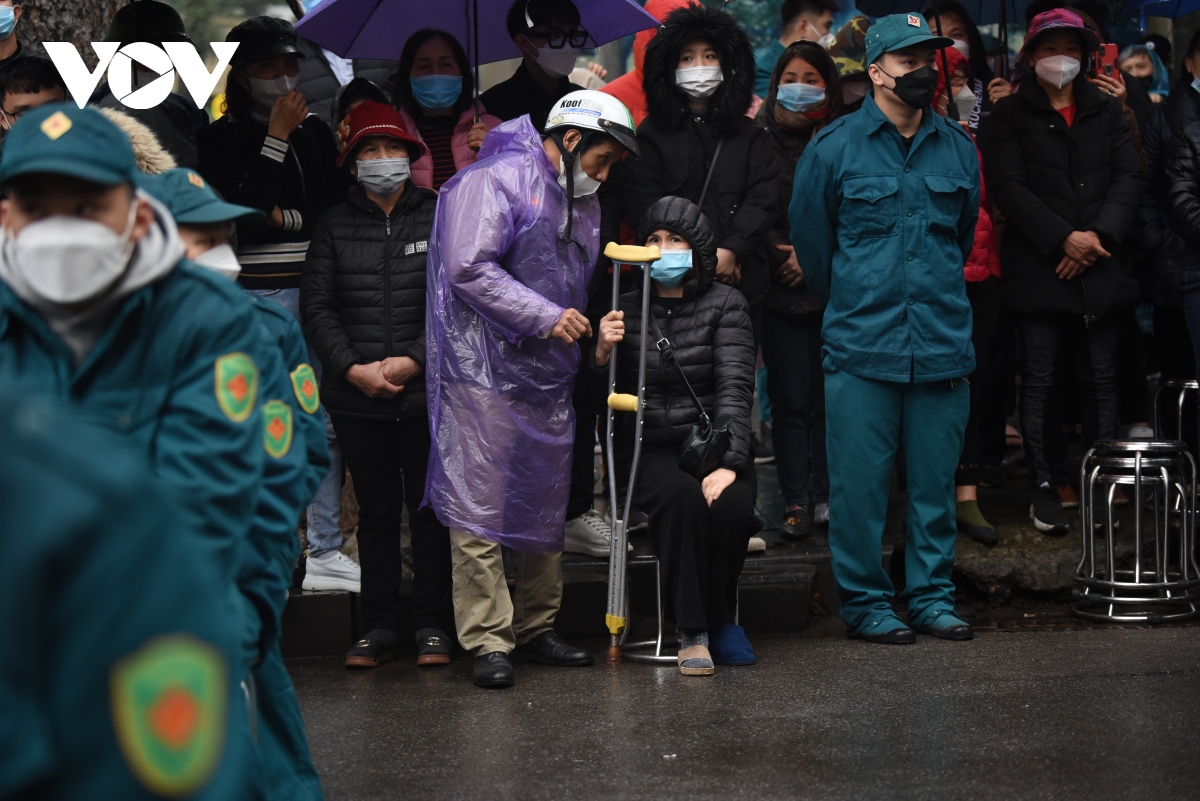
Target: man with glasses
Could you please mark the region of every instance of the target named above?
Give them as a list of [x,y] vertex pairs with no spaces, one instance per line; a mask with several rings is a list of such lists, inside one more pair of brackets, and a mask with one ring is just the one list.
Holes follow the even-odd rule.
[[570,0],[515,0],[507,15],[506,24],[510,36],[523,55],[523,62],[511,78],[493,87],[481,96],[481,102],[488,112],[506,121],[528,114],[540,133],[551,109],[557,101],[567,94],[584,88],[570,82],[567,77],[574,68],[578,52],[588,41],[588,32],[581,27],[579,11]]
[[50,103],[63,102],[67,99],[67,91],[64,81],[53,63],[47,59],[33,56],[22,56],[0,65],[0,127],[6,133],[24,113]]

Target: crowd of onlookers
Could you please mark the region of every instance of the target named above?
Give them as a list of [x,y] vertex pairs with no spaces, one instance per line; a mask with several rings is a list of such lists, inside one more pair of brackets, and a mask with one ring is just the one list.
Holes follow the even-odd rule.
[[[427,260],[441,187],[487,152],[490,130],[523,116],[541,133],[552,108],[582,80],[600,87],[602,70],[575,67],[587,34],[571,0],[517,0],[508,16],[508,34],[524,56],[512,77],[480,93],[463,45],[447,32],[426,29],[407,39],[396,61],[345,59],[297,35],[290,20],[258,16],[234,27],[227,40],[240,42],[211,122],[179,95],[151,110],[128,110],[102,85],[91,100],[129,135],[144,172],[191,166],[226,200],[262,211],[264,219],[238,221],[235,246],[244,290],[280,304],[301,321],[318,372],[333,466],[308,510],[305,588],[362,590],[369,639],[348,663],[377,665],[400,629],[401,522],[407,512],[415,574],[413,594],[422,655],[437,663],[454,639],[450,529],[424,501],[431,448],[427,377]],[[1147,376],[1194,378],[1193,342],[1200,333],[1200,165],[1198,36],[1189,43],[1177,75],[1167,39],[1153,35],[1123,49],[1107,67],[1093,56],[1112,39],[1106,7],[1092,1],[1037,0],[1026,9],[1028,35],[1009,76],[1001,76],[965,6],[946,0],[923,17],[954,45],[939,51],[933,109],[970,131],[981,168],[979,217],[963,274],[972,317],[970,411],[955,481],[958,530],[987,545],[1001,538],[980,507],[977,487],[998,485],[1007,444],[1022,444],[1032,475],[1031,519],[1043,533],[1063,533],[1079,500],[1064,433],[1082,422],[1083,439],[1151,436]],[[802,541],[830,517],[822,327],[825,303],[806,281],[806,242],[792,238],[788,217],[798,165],[815,136],[863,106],[872,86],[866,54],[871,20],[858,16],[834,31],[835,0],[787,0],[781,4],[781,36],[756,52],[733,16],[678,0],[649,0],[644,7],[665,25],[636,35],[633,71],[600,88],[627,106],[637,127],[637,145],[598,182],[599,242],[687,243],[689,283],[656,280],[656,294],[674,327],[679,361],[708,413],[725,419],[731,444],[718,479],[705,479],[697,505],[688,508],[662,470],[644,469],[637,508],[619,511],[635,530],[649,525],[659,552],[737,577],[746,551],[766,547],[756,535],[754,462],[775,460],[785,513],[777,525],[785,538]],[[607,258],[597,256],[581,308],[583,358],[572,394],[573,446],[566,477],[565,550],[607,558],[611,520],[594,507],[594,453],[603,412],[604,362],[612,347]],[[11,36],[0,40],[0,124],[7,130],[30,109],[68,97],[52,62],[23,52]],[[664,364],[649,354],[646,462],[677,449],[698,413]],[[110,41],[186,41],[180,16],[163,4],[140,2],[141,13],[117,18]],[[359,503],[358,564],[343,555],[339,516],[346,468]],[[701,592],[668,570],[679,617]],[[897,200],[878,187],[867,198],[884,215]],[[731,613],[709,599],[712,626],[732,623]],[[315,4],[288,0],[297,20]],[[576,190],[594,177],[575,171]],[[622,360],[624,382],[636,354]],[[727,504],[710,503],[728,487]]]

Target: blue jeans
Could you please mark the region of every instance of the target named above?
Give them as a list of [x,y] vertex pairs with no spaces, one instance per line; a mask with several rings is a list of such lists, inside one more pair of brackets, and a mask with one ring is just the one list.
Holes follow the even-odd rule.
[[[326,438],[331,460],[330,468],[307,511],[307,522],[309,554],[314,555],[338,549],[344,544],[339,522],[341,508],[340,504],[344,478],[343,458],[328,414],[322,409],[325,419]],[[243,290],[249,295],[253,295],[277,303],[299,320],[299,289]],[[322,367],[310,349],[309,358],[319,381]]]
[[773,417],[772,431],[778,478],[785,506],[807,508],[809,479],[811,474],[814,503],[824,503],[829,501],[829,480],[826,446],[824,379],[821,362],[821,313],[792,315],[766,310],[764,314],[764,333],[762,345]]

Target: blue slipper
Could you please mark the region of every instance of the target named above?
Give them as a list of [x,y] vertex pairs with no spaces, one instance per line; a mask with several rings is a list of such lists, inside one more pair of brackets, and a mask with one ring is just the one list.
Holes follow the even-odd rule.
[[709,646],[712,657],[715,664],[737,666],[751,665],[756,664],[757,658],[741,626],[735,625],[722,625],[714,627],[709,630]]

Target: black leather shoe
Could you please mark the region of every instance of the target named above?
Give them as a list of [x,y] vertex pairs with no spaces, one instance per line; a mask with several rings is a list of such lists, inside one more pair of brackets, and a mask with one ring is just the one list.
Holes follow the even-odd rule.
[[589,651],[569,645],[560,638],[555,631],[550,630],[536,636],[526,643],[516,648],[512,654],[513,660],[519,662],[534,661],[553,666],[574,667],[589,666],[593,664],[593,656]]
[[[962,641],[973,639],[973,628],[953,614],[947,613],[946,617],[956,622],[945,626],[939,626],[924,624],[919,628],[919,633],[932,635],[940,639]],[[943,616],[934,617],[935,622]]]
[[912,629],[905,627],[881,633],[871,633],[867,631],[861,632],[854,637],[874,644],[897,645],[915,644],[917,638]]
[[515,682],[514,670],[507,654],[503,652],[490,652],[476,657],[473,669],[473,681],[476,686],[484,688],[505,688],[513,686]]
[[809,538],[811,534],[807,511],[803,507],[796,506],[787,510],[785,519],[779,526],[779,531],[784,538],[790,541],[801,541]]

